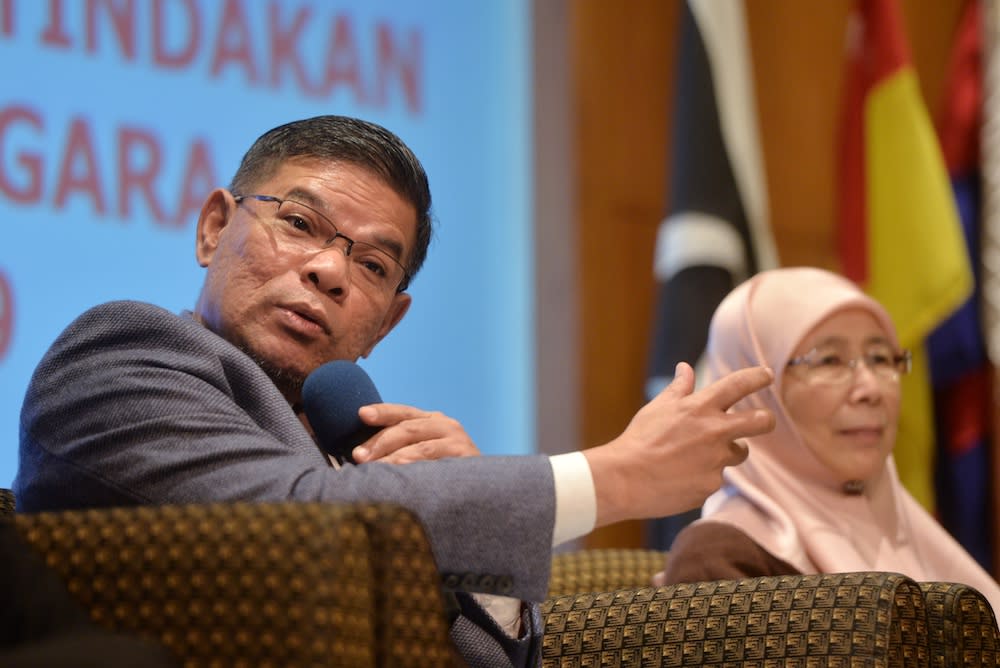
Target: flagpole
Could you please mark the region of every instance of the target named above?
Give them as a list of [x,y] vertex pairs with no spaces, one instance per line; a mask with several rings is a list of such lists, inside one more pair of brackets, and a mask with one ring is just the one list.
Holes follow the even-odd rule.
[[1000,404],[997,400],[1000,394],[997,390],[1000,385],[1000,313],[1000,7],[995,0],[982,0],[983,18],[983,117],[980,141],[982,180],[982,229],[981,233],[982,293],[982,317],[987,353],[994,370],[992,411],[993,433],[991,457],[993,488],[991,502],[993,524],[990,528],[994,541],[993,574],[1000,574],[1000,553],[995,544],[999,535],[996,518],[1000,518],[1000,493],[997,483],[1000,478],[1000,459],[997,452],[996,435],[1000,433]]

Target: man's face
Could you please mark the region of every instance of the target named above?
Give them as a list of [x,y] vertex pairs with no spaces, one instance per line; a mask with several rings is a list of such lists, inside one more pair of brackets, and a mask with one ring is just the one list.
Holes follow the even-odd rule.
[[[345,256],[343,239],[324,251],[290,251],[275,234],[277,204],[247,198],[238,205],[228,191],[218,189],[209,196],[198,220],[197,261],[208,270],[195,315],[209,328],[252,356],[265,369],[291,401],[297,400],[302,381],[315,368],[332,359],[355,360],[370,353],[376,344],[399,322],[409,307],[410,296],[393,290],[374,291],[351,277],[361,270]],[[295,159],[284,164],[273,176],[244,195],[267,195],[308,204],[326,216],[344,236],[388,249],[404,264],[415,243],[416,213],[412,206],[370,172],[355,165],[311,159]]]

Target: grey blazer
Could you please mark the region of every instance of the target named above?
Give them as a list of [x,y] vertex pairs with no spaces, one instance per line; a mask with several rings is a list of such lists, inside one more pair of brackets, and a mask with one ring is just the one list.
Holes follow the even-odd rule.
[[57,339],[38,366],[29,385],[21,413],[19,468],[14,482],[18,511],[38,511],[88,507],[246,500],[359,501],[391,501],[412,509],[424,524],[445,583],[459,591],[475,591],[540,601],[546,596],[555,508],[551,466],[545,456],[483,457],[453,459],[396,466],[377,463],[333,469],[277,388],[251,358],[195,321],[142,302],[113,302],[92,308],[74,321]]

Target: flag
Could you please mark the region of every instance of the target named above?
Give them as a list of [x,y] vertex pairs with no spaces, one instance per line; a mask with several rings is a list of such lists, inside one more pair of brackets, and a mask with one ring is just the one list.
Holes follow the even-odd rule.
[[[710,320],[717,305],[731,289],[758,270],[778,266],[777,253],[769,225],[765,174],[758,134],[754,88],[743,0],[690,0],[683,4],[671,140],[669,206],[658,230],[653,270],[658,283],[646,393],[651,398],[672,380],[674,368],[680,360],[696,365],[705,348]],[[689,514],[654,525],[653,546],[668,548],[674,533],[697,514]]]
[[777,266],[777,254],[769,226],[765,175],[758,136],[755,100],[743,1],[690,0],[683,4],[670,162],[670,205],[658,231],[654,261],[658,290],[646,395],[652,397],[669,383],[679,360],[695,364],[704,351],[709,321],[716,306],[735,285],[762,268]]
[[927,336],[971,295],[972,276],[958,215],[938,140],[921,95],[907,44],[898,0],[858,0],[848,23],[848,57],[843,100],[839,165],[838,250],[843,272],[886,307],[895,322],[902,345],[913,351],[913,371],[903,378],[901,416],[895,455],[902,482],[925,507],[934,511],[933,463],[935,447],[933,409],[926,345]]
[[[942,524],[987,571],[992,570],[992,547],[990,525],[990,441],[992,368],[987,360],[980,314],[980,296],[981,273],[974,262],[972,268],[975,281],[972,297],[929,336],[928,347],[933,388],[937,446],[937,460],[935,468],[936,513]],[[944,104],[938,123],[938,134],[958,211],[968,257],[980,258],[981,201],[979,145],[982,116],[982,14],[979,0],[966,0],[953,43],[945,87]]]

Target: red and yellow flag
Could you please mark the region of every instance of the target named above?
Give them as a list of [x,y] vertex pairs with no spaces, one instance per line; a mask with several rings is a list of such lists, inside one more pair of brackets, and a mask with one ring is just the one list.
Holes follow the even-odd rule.
[[842,116],[839,174],[840,181],[839,252],[844,274],[862,285],[868,293],[885,305],[896,324],[902,344],[914,353],[913,372],[902,381],[903,404],[895,456],[903,483],[926,508],[933,510],[934,428],[930,381],[924,344],[929,333],[969,297],[973,283],[968,255],[940,146],[924,103],[910,57],[898,0],[858,0],[848,26],[848,58]]

